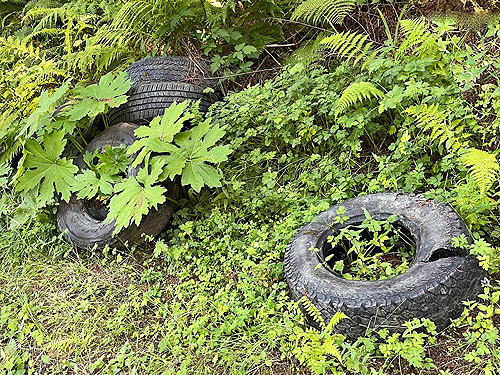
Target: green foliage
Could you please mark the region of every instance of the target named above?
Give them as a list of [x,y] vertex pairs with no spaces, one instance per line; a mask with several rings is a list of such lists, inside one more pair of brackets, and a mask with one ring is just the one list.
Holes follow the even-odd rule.
[[479,188],[481,194],[485,194],[490,188],[496,179],[500,166],[496,159],[496,155],[477,149],[472,148],[464,151],[460,158],[460,159],[466,166],[470,167],[471,176]]
[[123,72],[116,77],[111,73],[106,74],[100,79],[98,84],[90,85],[86,87],[81,86],[77,86],[73,91],[77,101],[63,110],[65,115],[69,116],[69,121],[77,121],[85,117],[92,119],[101,114],[105,114],[109,108],[115,108],[126,102],[127,98],[126,93],[131,88],[131,83],[128,79],[127,73]]
[[303,0],[294,11],[291,18],[293,20],[303,19],[305,22],[309,22],[315,25],[324,24],[341,24],[350,11],[351,11],[356,0]]
[[500,249],[494,247],[490,244],[482,239],[477,239],[470,247],[470,253],[475,255],[478,259],[481,265],[488,273],[493,274],[500,270]]
[[355,66],[361,59],[365,59],[370,51],[372,46],[371,42],[366,43],[368,36],[363,34],[349,31],[345,31],[340,33],[336,33],[320,39],[319,45],[328,51],[328,53],[336,57],[340,60],[344,60],[349,64],[353,58],[356,57],[353,63]]
[[333,329],[338,323],[342,319],[346,318],[345,314],[339,312],[334,315],[327,326],[322,319],[320,313],[314,305],[304,296],[300,302],[309,315],[313,316],[321,326],[321,332],[319,332],[311,328],[297,332],[297,348],[293,351],[300,363],[305,364],[311,369],[313,374],[326,374],[328,370],[335,370],[342,362],[341,345],[343,341],[343,337],[332,333]]
[[154,118],[148,126],[143,126],[136,130],[135,134],[139,139],[129,148],[128,153],[130,155],[140,151],[134,161],[133,166],[136,166],[143,162],[144,158],[153,152],[160,152],[164,144],[171,144],[174,139],[174,136],[178,134],[182,128],[184,123],[194,117],[191,113],[187,113],[182,116],[187,107],[188,102],[186,101],[178,104],[175,102],[165,110],[164,115]]
[[337,116],[343,112],[348,108],[355,105],[356,103],[361,102],[365,100],[369,100],[373,98],[383,98],[384,96],[383,92],[375,87],[372,83],[368,82],[355,82],[350,85],[343,91],[341,96],[337,102],[337,108],[334,114]]
[[129,155],[141,150],[133,165],[138,164],[153,154],[160,154],[151,158],[154,163],[161,163],[163,170],[161,180],[168,178],[172,180],[177,176],[181,176],[181,183],[186,186],[190,186],[198,193],[203,186],[214,187],[220,187],[222,176],[211,164],[216,164],[226,161],[228,156],[232,151],[229,146],[214,146],[224,135],[224,130],[217,125],[213,125],[210,118],[204,121],[185,132],[180,132],[184,122],[194,117],[190,114],[182,115],[186,108],[188,101],[180,104],[174,103],[166,109],[164,115],[153,120],[150,126],[145,126],[136,130],[136,135],[139,139],[128,150]]
[[[468,135],[456,131],[455,127],[463,120],[461,119],[457,119],[449,123],[448,120],[448,112],[439,109],[439,105],[435,104],[432,105],[422,104],[421,105],[413,106],[406,109],[405,112],[414,117],[419,124],[419,126],[425,130],[431,130],[431,135],[432,139],[437,140],[439,145],[444,144],[446,148],[455,151],[467,145],[465,139]],[[456,133],[460,134],[461,139],[457,139]]]
[[139,170],[136,177],[132,176],[116,184],[114,188],[114,194],[111,198],[109,204],[109,212],[106,221],[116,220],[116,224],[114,234],[119,233],[121,229],[128,226],[133,222],[138,226],[142,217],[148,213],[151,208],[156,208],[166,200],[164,194],[168,191],[163,187],[158,185],[152,186],[159,181],[159,176],[162,172],[163,163],[158,160],[150,165],[147,159],[144,167]]
[[64,132],[59,131],[44,135],[43,142],[44,148],[34,140],[27,140],[25,150],[24,171],[17,180],[16,189],[20,191],[29,192],[35,191],[38,195],[39,201],[43,204],[47,203],[53,198],[56,193],[60,193],[63,200],[69,201],[71,191],[70,185],[78,169],[71,161],[66,158],[60,158],[63,152],[67,141],[63,140]]
[[299,302],[310,317],[312,317],[315,322],[323,329],[327,327],[321,313],[317,307],[306,297],[308,296],[303,296],[300,300]]
[[395,334],[388,336],[386,331],[379,332],[379,335],[387,341],[379,346],[380,351],[385,358],[401,358],[405,360],[412,366],[418,369],[435,370],[436,366],[426,356],[424,346],[426,339],[432,344],[435,340],[436,329],[434,323],[427,319],[415,319],[405,323],[406,329],[402,334]]
[[212,126],[210,119],[205,121],[188,131],[181,133],[174,138],[174,144],[159,150],[170,154],[155,157],[156,160],[162,161],[165,165],[164,172],[169,178],[173,179],[177,175],[181,175],[181,183],[184,185],[190,185],[195,191],[199,192],[204,185],[211,187],[220,187],[222,175],[212,166],[208,163],[215,164],[227,161],[227,155],[233,152],[228,145],[222,146],[214,146],[224,136],[224,130],[217,126]]
[[499,328],[495,322],[500,314],[500,306],[499,302],[500,296],[500,291],[495,287],[486,285],[483,292],[479,296],[479,300],[466,302],[466,307],[460,319],[455,322],[456,327],[465,325],[469,328],[463,334],[465,340],[469,348],[465,356],[465,361],[472,363],[474,369],[480,369],[482,374],[492,375],[496,373],[500,370],[498,342],[500,341],[499,334]]
[[[347,47],[343,55],[333,53],[328,68],[299,65],[287,66],[277,78],[235,94],[213,107],[206,123],[192,117],[193,131],[182,132],[180,119],[189,112],[156,121],[150,130],[145,129],[136,146],[144,164],[137,175],[115,184],[113,211],[121,226],[131,225],[168,194],[158,182],[170,173],[161,159],[174,154],[179,165],[195,159],[184,152],[200,142],[205,164],[215,168],[223,186],[182,197],[164,236],[144,249],[75,253],[56,230],[52,200],[47,210],[41,210],[36,187],[16,194],[4,186],[0,202],[0,293],[0,352],[11,373],[36,370],[56,374],[72,372],[93,373],[237,374],[290,372],[374,375],[408,373],[453,373],[458,366],[465,373],[498,373],[497,265],[498,253],[498,204],[492,188],[484,195],[460,159],[462,146],[486,151],[497,149],[500,90],[495,80],[499,67],[495,59],[469,46],[443,23],[435,29],[420,22],[402,24],[400,33],[372,54],[365,39],[355,53]],[[398,335],[389,335],[387,331],[371,332],[352,343],[333,333],[340,314],[320,331],[307,328],[289,294],[282,268],[283,252],[296,229],[333,204],[354,196],[382,190],[425,192],[428,197],[451,203],[470,225],[475,240],[471,249],[490,272],[489,290],[466,313],[454,329],[436,336],[430,321],[409,322]],[[0,31],[0,90],[2,94],[0,122],[2,160],[9,160],[21,148],[35,150],[35,143],[58,164],[67,156],[56,152],[67,139],[73,142],[90,119],[70,121],[66,111],[55,113],[58,105],[76,98],[69,85],[65,94],[36,116],[46,116],[49,125],[41,127],[35,119],[18,135],[45,90],[44,102],[50,102],[54,91],[70,79],[84,87],[89,80],[141,56],[205,48],[214,65],[244,67],[254,50],[278,39],[275,27],[266,34],[267,18],[282,5],[270,1],[176,2],[150,2],[157,13],[123,19],[123,30],[109,30],[115,15],[128,3],[75,1],[62,4],[38,1],[30,4],[23,13],[8,17],[6,22],[17,21]],[[356,82],[371,82],[385,97],[355,103],[336,115],[337,103],[348,86]],[[96,179],[106,181],[100,171],[125,164],[107,152],[85,158]],[[405,109],[425,105],[447,115],[433,128]],[[477,43],[496,50],[498,30],[493,29]],[[228,147],[221,150],[217,167],[211,155],[223,133]],[[87,194],[105,195],[110,187],[94,180]],[[385,232],[384,225],[368,219],[363,229],[377,229],[379,244]],[[34,174],[33,155],[28,152],[19,166]],[[56,149],[49,149],[43,138],[64,135]],[[158,143],[173,151],[158,155],[154,149]],[[1,178],[13,179],[3,164]],[[133,35],[119,47],[120,35]],[[54,184],[49,195],[61,195]]]
[[90,199],[96,196],[102,197],[111,196],[113,192],[113,185],[121,180],[120,174],[126,173],[131,163],[130,158],[126,155],[127,151],[124,145],[117,147],[113,147],[107,146],[103,153],[99,153],[97,149],[94,153],[85,153],[83,158],[89,169],[82,170],[82,173],[78,174],[72,184],[72,190],[77,192],[77,198],[82,199],[86,198]]
[[[373,219],[365,209],[365,219],[357,225],[348,225],[327,238],[333,248],[328,254],[324,254],[323,265],[340,274],[346,279],[367,280],[381,280],[396,276],[406,272],[412,262],[415,251],[415,243],[408,235],[394,225],[397,217],[393,215],[382,221]],[[344,217],[338,216],[338,221],[348,219]]]
[[23,136],[30,139],[34,135],[43,134],[54,118],[54,113],[63,96],[65,95],[68,90],[70,82],[68,80],[50,96],[45,90],[41,95],[38,102],[38,106],[32,114],[21,123],[21,128],[18,130],[17,137]]

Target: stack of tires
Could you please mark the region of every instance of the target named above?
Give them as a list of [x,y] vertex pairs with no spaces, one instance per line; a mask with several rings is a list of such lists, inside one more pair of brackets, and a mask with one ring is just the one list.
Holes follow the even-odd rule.
[[[208,64],[184,57],[153,57],[138,61],[126,68],[132,82],[127,102],[117,108],[112,108],[108,114],[108,123],[110,127],[94,138],[77,158],[75,163],[81,170],[86,168],[83,158],[84,152],[104,151],[107,146],[131,145],[136,139],[134,132],[139,126],[149,124],[153,118],[163,115],[164,111],[174,102],[180,103],[186,100],[199,101],[199,111],[205,113],[217,98],[216,94],[203,92],[208,88],[216,88],[217,80],[211,76]],[[58,226],[68,239],[80,248],[122,247],[126,244],[142,244],[147,236],[156,236],[164,229],[176,207],[174,203],[181,188],[177,182],[169,182],[166,187],[170,198],[156,209],[151,209],[138,226],[132,224],[113,237],[115,222],[105,222],[108,210],[106,205],[96,199],[78,199],[74,194],[68,203],[63,201],[59,206],[57,214]],[[137,175],[138,168],[128,167],[128,177]]]

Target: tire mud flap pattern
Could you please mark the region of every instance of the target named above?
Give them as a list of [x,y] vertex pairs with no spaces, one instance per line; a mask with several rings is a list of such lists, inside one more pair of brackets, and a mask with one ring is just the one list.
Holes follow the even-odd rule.
[[[93,201],[78,199],[73,195],[68,203],[62,201],[58,207],[57,216],[57,222],[60,229],[70,241],[80,248],[91,248],[95,246],[102,248],[107,245],[111,247],[123,247],[125,243],[132,244],[142,244],[145,240],[144,235],[155,236],[161,232],[169,222],[171,216],[175,209],[175,204],[168,200],[156,209],[151,209],[147,215],[142,217],[141,223],[137,226],[133,224],[122,230],[117,236],[112,236],[115,226],[115,222],[104,222],[107,212],[106,207],[96,208]],[[139,126],[128,123],[121,123],[111,127],[93,139],[87,146],[85,151],[92,152],[96,150],[104,151],[107,146],[131,145],[136,139],[133,133]],[[166,186],[170,198],[176,199],[179,191],[179,184],[175,182],[169,182]],[[81,169],[87,168],[81,154],[76,160],[75,164]],[[129,168],[127,176],[136,176],[139,168]]]
[[159,82],[185,82],[199,87],[203,89],[209,87],[216,88],[218,80],[211,75],[209,64],[204,61],[181,56],[162,56],[160,57],[151,57],[140,60],[130,65],[126,70],[134,86],[139,84]]
[[[416,318],[428,318],[434,322],[438,331],[447,327],[452,319],[459,317],[464,308],[462,301],[475,298],[481,288],[481,281],[485,276],[484,270],[479,267],[477,259],[463,250],[453,248],[450,240],[463,234],[470,240],[467,229],[459,216],[451,207],[426,199],[422,196],[397,193],[380,193],[355,198],[334,206],[319,215],[317,219],[299,229],[290,242],[285,253],[284,263],[285,275],[294,299],[298,300],[305,296],[318,308],[327,324],[338,310],[348,315],[334,329],[351,339],[364,335],[369,328],[376,330],[386,328],[391,332],[402,331],[404,322]],[[397,215],[396,223],[409,231],[416,244],[416,250],[414,262],[405,273],[385,280],[371,281],[358,281],[348,280],[324,266],[317,268],[322,262],[322,255],[329,245],[326,238],[347,225],[360,224],[365,218],[365,208],[375,220],[385,220],[391,215]],[[335,223],[338,207],[344,207],[348,220],[341,224]],[[319,325],[303,310],[309,323],[314,327]]]
[[180,103],[186,100],[196,101],[200,100],[199,108],[200,112],[205,113],[208,109],[218,98],[215,94],[204,93],[203,88],[188,83],[178,82],[159,82],[155,83],[144,83],[131,88],[128,94],[128,101],[117,108],[112,108],[109,112],[108,118],[111,125],[117,124],[121,122],[130,122],[142,125],[147,125],[154,117],[163,115],[165,110],[174,102]]

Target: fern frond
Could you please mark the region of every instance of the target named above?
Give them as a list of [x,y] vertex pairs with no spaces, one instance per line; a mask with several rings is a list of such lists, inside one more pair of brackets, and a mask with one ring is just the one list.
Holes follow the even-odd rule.
[[424,19],[422,18],[417,20],[405,20],[401,21],[401,29],[405,37],[395,54],[395,61],[400,62],[403,55],[407,53],[407,52],[411,52],[412,48],[418,45],[427,46],[427,44],[432,38]]
[[334,326],[335,327],[342,319],[347,318],[347,317],[348,316],[341,312],[338,312],[334,314],[334,315],[331,319],[326,328],[326,329],[328,332],[332,332]]
[[97,75],[98,75],[107,70],[110,66],[114,64],[129,53],[129,49],[125,46],[114,46],[92,45],[82,51],[69,54],[63,57],[63,61],[67,69],[79,71],[82,73],[90,73],[92,70]]
[[322,329],[326,329],[326,325],[324,320],[319,309],[306,297],[308,296],[303,296],[299,301],[299,302],[305,310],[309,316],[313,318],[315,322],[319,324]]
[[355,82],[345,89],[337,102],[335,113],[335,116],[337,116],[353,105],[364,100],[368,100],[374,97],[380,98],[384,97],[384,93],[380,90],[375,87],[372,83],[368,82]]
[[412,116],[416,121],[415,126],[426,131],[431,129],[431,138],[434,140],[438,140],[439,145],[445,143],[446,147],[455,151],[462,147],[463,145],[456,137],[454,129],[455,125],[460,121],[455,121],[454,124],[448,122],[448,111],[440,109],[438,104],[433,104],[429,105],[425,104],[414,106],[407,108],[404,112]]
[[331,355],[336,358],[339,362],[342,362],[342,356],[340,352],[340,349],[338,345],[335,341],[335,338],[330,336],[326,338],[322,346],[322,352]]
[[471,176],[478,186],[481,194],[483,194],[488,191],[497,177],[500,167],[499,163],[497,162],[496,155],[477,149],[472,148],[467,150],[460,156],[460,161],[467,166],[470,167]]
[[327,23],[332,24],[341,24],[356,2],[355,0],[305,0],[293,11],[291,19],[294,20],[302,20],[311,23],[315,25]]
[[354,65],[363,58],[367,56],[371,49],[372,43],[370,42],[366,43],[368,36],[354,32],[345,31],[347,32],[337,33],[324,38],[319,42],[320,46],[343,61],[350,63],[351,59],[356,56],[354,63]]

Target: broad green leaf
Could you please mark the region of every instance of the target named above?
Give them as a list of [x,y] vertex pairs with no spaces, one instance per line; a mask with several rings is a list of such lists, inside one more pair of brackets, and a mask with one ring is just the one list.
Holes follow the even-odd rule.
[[117,182],[117,178],[110,174],[104,174],[98,177],[94,171],[87,169],[82,172],[83,173],[77,175],[71,186],[73,191],[78,191],[77,196],[79,199],[88,198],[92,198],[97,195],[101,195],[108,196],[113,193],[113,183]]
[[108,145],[103,153],[97,154],[95,155],[99,160],[97,167],[100,174],[104,174],[115,175],[126,172],[131,163],[131,158],[127,154],[127,148],[124,144],[116,147],[112,147]]
[[175,103],[165,110],[165,114],[160,118],[154,119],[150,125],[141,127],[134,133],[139,139],[128,149],[128,154],[139,153],[132,166],[137,166],[145,159],[150,158],[152,153],[159,154],[150,160],[164,164],[163,171],[159,177],[159,181],[181,175],[181,184],[192,186],[195,191],[199,192],[204,185],[211,187],[221,186],[222,175],[210,164],[216,164],[225,161],[232,150],[227,146],[214,146],[225,134],[224,129],[217,125],[213,126],[211,119],[207,119],[188,131],[180,132],[184,122],[194,116],[190,113],[186,114],[187,102],[179,104]]
[[28,192],[38,188],[40,201],[45,204],[54,197],[55,192],[60,193],[65,201],[69,200],[71,191],[70,186],[74,181],[74,176],[78,169],[71,161],[64,158],[60,158],[66,144],[63,131],[59,131],[44,135],[43,142],[44,148],[37,142],[33,140],[27,140],[25,148],[24,172],[19,178],[15,189]]
[[178,104],[175,102],[169,107],[165,109],[164,115],[157,117],[151,121],[150,126],[142,126],[135,131],[135,135],[140,139],[135,142],[129,147],[128,154],[130,155],[141,150],[134,162],[133,166],[139,165],[144,159],[147,154],[153,151],[158,152],[170,152],[163,145],[169,144],[173,141],[174,137],[181,129],[185,121],[194,117],[192,113],[187,113],[182,116],[189,102],[185,101]]
[[188,163],[182,175],[182,179],[181,181],[183,185],[191,185],[195,191],[199,192],[204,185],[211,187],[218,187],[222,186],[220,181],[222,177],[220,173],[213,167],[209,165],[202,162],[192,162]]
[[102,77],[98,84],[94,84],[87,87],[77,87],[73,90],[75,94],[79,96],[80,100],[76,101],[73,105],[67,108],[64,112],[69,118],[70,121],[77,121],[85,117],[93,118],[102,113],[106,113],[109,108],[117,107],[126,102],[127,96],[125,95],[131,86],[127,73],[123,72],[116,77],[111,72]]
[[233,151],[227,146],[223,146],[211,147],[224,136],[224,130],[217,126],[212,127],[209,119],[189,131],[180,133],[173,139],[176,146],[175,150],[169,150],[169,155],[162,155],[155,157],[162,160],[165,164],[163,178],[168,177],[172,179],[177,175],[181,175],[181,183],[186,186],[190,185],[195,191],[199,192],[204,185],[211,187],[219,187],[222,176],[214,167],[206,163],[211,163],[215,164],[227,160],[227,156]]
[[163,166],[162,162],[158,160],[152,164],[151,173],[148,173],[149,168],[148,164],[138,172],[137,177],[130,177],[122,182],[115,185],[114,191],[115,195],[111,199],[109,205],[109,212],[106,221],[116,220],[116,226],[114,234],[119,233],[121,229],[127,227],[133,222],[138,226],[143,216],[147,214],[152,207],[156,208],[166,200],[164,194],[167,190],[161,186],[153,186],[157,181]]

